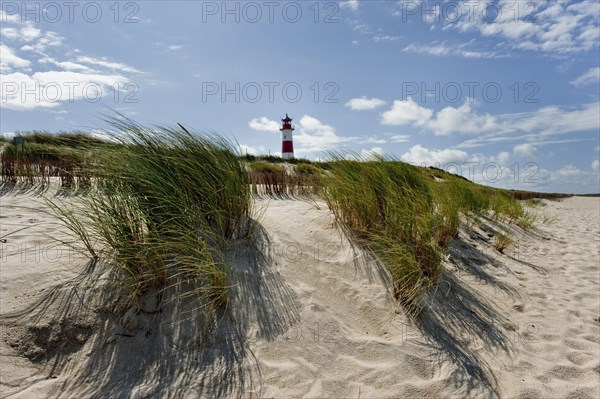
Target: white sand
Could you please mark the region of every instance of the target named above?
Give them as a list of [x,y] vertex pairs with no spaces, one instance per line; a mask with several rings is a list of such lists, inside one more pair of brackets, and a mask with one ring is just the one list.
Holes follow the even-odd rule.
[[[68,293],[88,291],[54,287],[78,276],[87,261],[66,251],[58,261],[50,237],[61,237],[65,230],[52,223],[52,217],[15,206],[42,207],[44,202],[30,195],[0,196],[0,237],[27,224],[33,227],[9,236],[3,245],[0,272],[2,339],[0,343],[0,390],[2,397],[33,398],[51,396],[78,397],[212,397],[218,394],[264,397],[417,397],[600,398],[600,200],[596,198],[572,198],[557,202],[548,201],[540,210],[557,220],[551,225],[542,225],[529,234],[515,228],[516,244],[502,255],[494,251],[487,233],[478,226],[462,226],[460,239],[452,244],[439,290],[423,301],[425,308],[419,320],[411,320],[396,305],[386,287],[387,275],[382,267],[359,252],[333,224],[332,214],[321,204],[289,200],[257,201],[264,213],[260,219],[272,258],[246,254],[238,257],[236,273],[239,289],[231,304],[237,328],[219,327],[217,339],[205,343],[201,357],[176,345],[179,332],[154,322],[131,336],[116,336],[101,323],[107,321],[91,302],[81,318],[64,311],[65,306],[78,307],[56,299],[38,320],[39,301],[58,291],[54,298],[66,298]],[[63,338],[60,356],[67,366],[53,368],[52,360],[32,362],[23,356],[53,354],[48,330]],[[33,248],[40,242],[39,257],[21,255],[15,245]],[[71,324],[58,328],[53,321],[67,316]],[[13,314],[34,305],[18,318]],[[490,221],[485,229],[491,232],[495,225]],[[34,325],[50,328],[32,330]]]

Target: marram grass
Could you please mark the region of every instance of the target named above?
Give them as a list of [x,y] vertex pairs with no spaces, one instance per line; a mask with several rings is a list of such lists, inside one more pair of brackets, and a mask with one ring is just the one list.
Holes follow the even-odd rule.
[[[92,257],[98,257],[113,269],[125,296],[124,309],[135,305],[140,297],[149,291],[165,291],[172,287],[188,287],[187,295],[197,296],[203,307],[214,309],[227,303],[229,286],[223,253],[228,240],[249,234],[249,216],[251,209],[251,198],[248,174],[239,160],[233,143],[216,136],[193,134],[183,127],[155,127],[150,129],[129,120],[111,118],[112,138],[120,144],[95,152],[94,161],[88,165],[95,181],[88,195],[82,197],[83,209],[79,215],[57,213],[88,248]],[[92,248],[91,237],[97,242]]]
[[[426,168],[420,168],[392,159],[379,158],[367,162],[344,153],[330,153],[329,170],[321,175],[322,185],[321,193],[338,221],[348,228],[356,240],[375,253],[388,269],[392,278],[395,297],[412,313],[419,313],[419,299],[425,291],[437,285],[442,269],[442,255],[452,239],[458,236],[461,214],[474,219],[487,215],[526,227],[533,223],[533,218],[518,201],[504,192],[475,184],[464,179],[445,173],[434,178]],[[503,249],[510,244],[510,237],[502,236]]]
[[441,222],[436,215],[436,206],[433,195],[426,180],[416,168],[401,162],[381,160],[365,162],[357,160],[347,160],[337,154],[332,154],[336,161],[331,163],[331,169],[323,178],[324,183],[323,196],[337,219],[350,229],[357,240],[373,251],[387,267],[392,277],[395,295],[400,302],[411,308],[424,290],[436,284],[442,269],[442,252],[436,238],[434,227]]

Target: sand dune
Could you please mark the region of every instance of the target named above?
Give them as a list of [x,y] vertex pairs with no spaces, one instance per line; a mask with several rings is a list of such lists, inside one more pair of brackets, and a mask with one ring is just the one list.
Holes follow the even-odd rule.
[[600,199],[573,197],[560,202],[548,201],[540,210],[556,221],[527,233],[514,227],[515,244],[502,255],[492,248],[495,221],[476,224],[462,223],[460,237],[451,244],[439,288],[423,300],[423,311],[417,319],[405,315],[388,290],[389,277],[382,265],[356,247],[334,223],[332,215],[323,203],[297,200],[257,200],[261,226],[249,250],[232,247],[230,263],[235,266],[232,278],[239,285],[227,311],[215,318],[214,337],[200,344],[194,340],[202,330],[193,323],[175,325],[161,312],[149,310],[133,331],[115,330],[101,302],[94,301],[94,280],[102,271],[93,271],[87,259],[59,246],[62,252],[56,252],[55,238],[66,239],[65,229],[40,210],[48,209],[41,198],[30,195],[2,195],[0,236],[13,232],[2,245],[0,272],[2,339],[0,343],[1,397],[211,397],[215,396],[282,397],[409,397],[600,398]]

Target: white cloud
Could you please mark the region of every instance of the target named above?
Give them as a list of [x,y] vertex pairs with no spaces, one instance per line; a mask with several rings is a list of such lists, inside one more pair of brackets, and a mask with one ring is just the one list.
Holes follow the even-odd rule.
[[593,160],[591,164],[591,168],[596,171],[598,171],[600,168],[600,161],[598,160]]
[[491,161],[494,162],[501,163],[499,164],[504,164],[508,162],[510,158],[511,154],[508,152],[504,151],[499,153],[494,157],[492,157]]
[[20,39],[26,42],[30,42],[38,38],[42,35],[42,31],[39,29],[30,24],[27,24],[26,26],[20,29]]
[[596,130],[600,128],[598,116],[600,109],[600,102],[596,102],[583,105],[577,109],[554,106],[543,107],[531,113],[507,114],[502,117],[506,130],[512,125],[515,128],[527,132],[536,131],[543,135],[548,135],[566,132],[571,132],[591,130]]
[[49,63],[58,66],[63,69],[69,71],[77,71],[93,73],[99,72],[95,70],[84,65],[80,64],[70,61],[58,61],[50,57],[41,58],[38,62],[41,63]]
[[372,40],[377,43],[382,42],[394,42],[402,38],[402,36],[389,35],[381,34],[376,34],[372,36]]
[[307,152],[325,150],[336,146],[342,143],[356,140],[356,137],[350,137],[338,136],[334,127],[323,123],[319,120],[306,114],[300,120],[298,125],[299,133],[294,136],[294,141],[298,143],[300,152]]
[[[374,43],[392,42],[396,42],[401,39],[405,37],[386,33],[383,29],[379,27],[375,29],[360,19],[353,19],[349,21],[351,25],[353,30],[358,33],[371,39]],[[352,44],[356,45],[360,43],[359,40],[352,40]],[[356,9],[358,8],[358,2],[356,2]]]
[[394,142],[396,142],[401,143],[410,141],[410,136],[408,135],[393,135],[389,138]]
[[0,72],[4,73],[8,73],[16,69],[29,68],[31,62],[18,56],[15,53],[12,49],[5,45],[0,43]]
[[598,175],[595,171],[583,171],[571,164],[566,165],[558,169],[550,170],[542,167],[536,163],[529,169],[522,174],[517,184],[515,184],[514,177],[514,170],[503,168],[501,181],[493,185],[504,187],[536,191],[574,193],[585,193],[598,192],[600,189]]
[[408,152],[401,155],[401,159],[402,161],[418,165],[427,165],[431,166],[437,164],[447,164],[453,162],[459,163],[466,162],[469,157],[468,153],[464,151],[452,149],[436,150],[431,150],[418,144],[411,147]]
[[183,49],[183,45],[169,45],[168,49],[171,51],[176,51],[181,49],[182,47]]
[[0,22],[4,23],[9,22],[19,22],[20,17],[16,14],[7,14],[4,10],[0,10]]
[[567,165],[557,171],[559,175],[567,177],[577,175],[579,175],[583,172],[578,169],[578,168],[571,164]]
[[5,40],[17,40],[27,42],[31,42],[38,38],[42,37],[42,31],[34,26],[32,22],[27,22],[24,24],[18,24],[22,26],[21,28],[13,27],[5,27],[0,30],[0,32]]
[[440,16],[442,13],[442,8],[439,4],[435,4],[431,10],[433,12],[430,12],[426,13],[425,17],[425,21],[429,23],[432,23],[436,21],[439,21]]
[[590,69],[586,72],[569,83],[576,87],[580,87],[592,84],[598,84],[600,81],[600,67],[596,67]]
[[[442,21],[445,29],[457,29],[464,32],[474,31],[486,37],[494,37],[504,41],[503,45],[516,49],[560,54],[582,52],[598,47],[599,28],[598,23],[600,12],[600,4],[593,1],[572,4],[568,2],[535,2],[533,7],[520,2],[515,8],[515,2],[511,0],[497,2],[501,8],[495,20],[489,21],[490,17],[483,12],[468,14],[464,11],[458,22]],[[459,3],[461,10],[469,10],[464,1]],[[515,12],[518,7],[519,15],[515,18]],[[486,4],[479,4],[481,10]]]
[[104,67],[109,69],[127,73],[141,73],[141,71],[122,63],[112,62],[109,61],[104,58],[100,59],[92,57],[84,56],[78,56],[76,61],[83,63],[98,66]]
[[25,26],[19,29],[17,34],[15,35],[17,28],[3,28],[2,33],[6,39],[28,43],[20,48],[23,51],[32,51],[40,54],[47,50],[47,48],[59,46],[63,44],[64,38],[55,32],[51,31],[42,31],[32,25],[28,22]]
[[[72,56],[81,52],[76,49],[70,51],[63,46],[64,38],[55,32],[43,30],[29,21],[22,22],[17,18],[1,14],[3,25],[0,31],[3,40],[10,41],[10,45],[0,42],[0,72],[2,73],[1,104],[3,108],[18,110],[29,110],[37,108],[54,108],[62,102],[84,100],[94,103],[107,96],[113,96],[117,84],[123,85],[129,81],[122,74],[141,72],[122,63],[111,62],[103,58],[94,58],[81,55],[74,59],[61,60],[54,57],[52,53],[61,53],[60,57]],[[18,43],[21,51],[27,52],[27,59],[20,57],[11,46]],[[59,69],[32,72],[33,66],[44,66],[48,69]]]
[[480,115],[473,111],[471,106],[468,102],[457,108],[449,106],[442,109],[434,115],[434,111],[428,108],[420,106],[409,97],[406,101],[395,100],[391,109],[382,113],[382,123],[389,125],[401,125],[410,124],[420,127],[424,127],[432,131],[436,135],[449,135],[453,133],[482,133],[491,131],[498,128],[498,124],[496,120],[493,116],[488,114]]
[[255,130],[260,131],[270,132],[274,133],[279,132],[280,127],[276,121],[271,120],[266,117],[256,118],[252,119],[249,123],[249,127]]
[[426,124],[433,114],[433,111],[427,108],[419,106],[416,102],[413,101],[411,97],[408,97],[406,101],[396,100],[394,101],[391,109],[382,113],[381,118],[381,122],[386,125],[400,125],[413,124],[417,126],[422,126]]
[[386,104],[386,101],[376,98],[371,98],[369,99],[363,96],[359,98],[354,98],[348,101],[345,105],[353,110],[372,110],[382,106]]
[[588,189],[594,185],[591,181],[596,180],[596,187],[598,184],[598,180],[597,173],[594,180],[594,172],[587,172],[579,169],[574,165],[568,164],[556,170],[551,171],[546,169],[540,169],[537,178],[537,180],[542,182],[547,185],[560,183],[560,185],[566,187],[560,191],[572,192],[571,193],[584,191],[580,188],[573,188],[574,185],[587,185],[586,189]]
[[300,128],[306,131],[317,131],[325,133],[335,132],[335,130],[332,126],[324,124],[316,118],[306,115],[304,115],[300,120]]
[[530,156],[534,156],[536,154],[537,150],[535,147],[528,143],[525,143],[517,145],[513,148],[513,151],[516,155],[524,157]]
[[430,46],[424,45],[419,45],[411,43],[402,50],[406,52],[410,52],[440,56],[449,55],[451,52],[449,48],[445,46],[441,45],[434,45]]
[[358,9],[359,5],[359,1],[357,0],[349,0],[345,1],[341,1],[339,4],[341,9],[342,8],[348,8],[355,11],[356,10]]
[[511,154],[507,152],[501,152],[496,155],[488,156],[481,154],[470,154],[463,151],[450,149],[434,150],[426,148],[421,145],[415,145],[400,157],[402,161],[421,166],[436,166],[452,173],[456,173],[478,183],[494,187],[520,189],[536,191],[576,193],[600,192],[600,182],[598,174],[599,162],[592,163],[592,171],[583,171],[572,165],[566,165],[558,169],[550,170],[543,168],[538,163],[532,164],[532,168],[523,171],[518,180],[515,179],[515,171],[508,163]]
[[4,39],[13,40],[17,38],[19,34],[17,29],[12,27],[6,27],[1,29],[0,28],[0,33]]
[[431,131],[436,135],[448,135],[456,133],[479,134],[477,138],[468,139],[456,147],[461,148],[467,148],[506,141],[526,140],[533,143],[539,142],[548,143],[556,140],[548,140],[553,136],[567,133],[591,131],[596,131],[600,129],[600,102],[591,103],[573,107],[547,106],[531,112],[515,113],[492,115],[487,113],[481,114],[476,112],[468,101],[460,107],[446,107],[436,113],[431,109],[421,106],[409,97],[406,101],[395,100],[391,108],[381,114],[381,123],[387,125],[410,125]]
[[386,143],[386,140],[382,138],[375,136],[368,136],[359,142],[364,143],[382,144]]
[[54,32],[49,31],[44,33],[42,37],[38,40],[36,42],[33,46],[34,50],[39,52],[44,51],[49,47],[54,47],[62,45],[64,38],[60,36]]
[[[537,191],[575,193],[596,193],[600,192],[600,181],[597,171],[581,170],[571,164],[566,165],[557,170],[550,170],[539,166],[535,164],[536,168],[527,172],[529,176],[521,178],[522,182],[516,188]],[[515,176],[508,171],[510,177]],[[510,178],[506,183],[510,184]]]
[[39,108],[52,108],[58,106],[61,102],[83,100],[95,102],[106,96],[113,96],[115,84],[123,84],[128,81],[125,77],[117,75],[85,74],[81,73],[64,71],[36,72],[31,76],[21,73],[15,73],[2,75],[3,84],[0,90],[0,102],[4,108],[23,111]]
[[244,155],[247,154],[252,155],[256,155],[260,154],[265,153],[265,147],[261,145],[257,147],[253,147],[248,145],[243,144],[239,144],[239,148],[240,152]]
[[449,135],[453,133],[482,133],[497,129],[498,126],[495,118],[488,114],[480,115],[472,111],[471,106],[466,102],[460,107],[456,108],[449,106],[436,113],[434,118],[427,122],[427,127],[437,135]]
[[362,159],[367,160],[371,160],[376,159],[381,156],[382,156],[384,151],[381,147],[373,147],[369,149],[365,149],[361,150],[361,155]]
[[402,49],[404,52],[408,52],[420,54],[426,54],[434,56],[460,56],[466,58],[499,58],[503,56],[495,52],[475,50],[471,49],[474,41],[465,43],[451,44],[434,42],[426,45],[421,44],[411,43]]

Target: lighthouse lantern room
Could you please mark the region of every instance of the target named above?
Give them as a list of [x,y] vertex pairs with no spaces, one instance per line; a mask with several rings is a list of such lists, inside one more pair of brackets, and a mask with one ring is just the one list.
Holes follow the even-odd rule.
[[293,137],[292,135],[294,128],[291,124],[292,119],[286,113],[285,118],[281,119],[283,123],[280,129],[282,133],[282,159],[290,159],[294,158],[293,143]]

